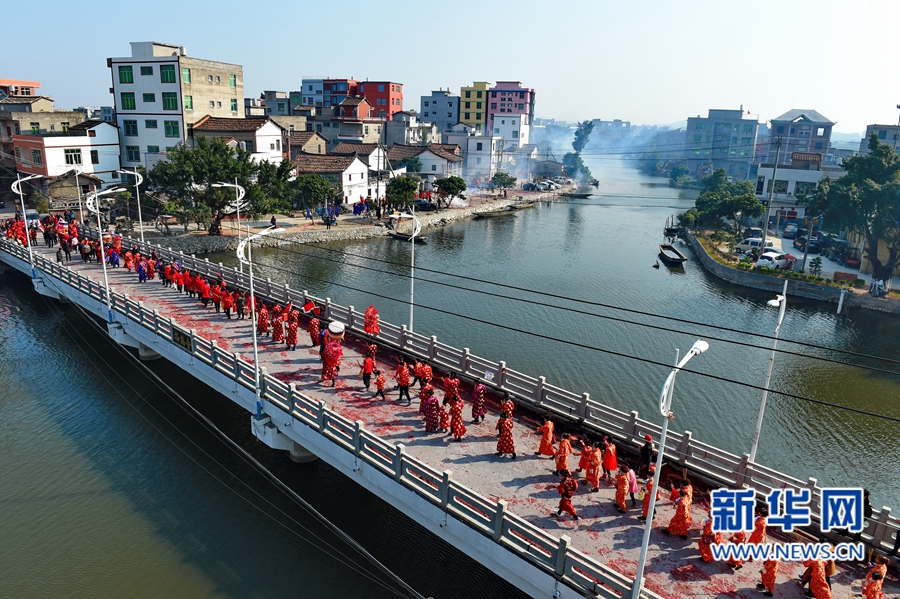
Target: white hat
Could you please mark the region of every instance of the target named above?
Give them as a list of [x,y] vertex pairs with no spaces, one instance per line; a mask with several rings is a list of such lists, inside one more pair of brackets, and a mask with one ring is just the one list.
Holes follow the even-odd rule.
[[331,334],[336,335],[342,335],[345,330],[345,324],[338,322],[331,322],[328,326],[328,330]]

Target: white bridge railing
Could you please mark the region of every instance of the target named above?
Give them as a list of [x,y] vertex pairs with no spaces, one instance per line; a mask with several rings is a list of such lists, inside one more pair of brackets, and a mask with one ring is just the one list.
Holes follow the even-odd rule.
[[[352,422],[329,410],[326,405],[297,391],[293,384],[286,384],[266,374],[263,367],[261,379],[265,398],[308,426],[467,524],[575,587],[609,599],[629,594],[632,581],[569,547],[567,536],[558,539],[507,511],[505,501],[492,501],[453,481],[451,472],[439,472],[405,453],[403,444],[391,445],[364,429],[360,422]],[[547,384],[544,377],[534,377],[507,369],[504,361],[495,362],[469,354],[468,347],[461,350],[382,320],[378,343],[471,379],[478,379],[497,390],[509,392],[535,409],[551,412],[595,433],[602,431],[635,451],[642,443],[645,434],[660,438],[661,426],[640,419],[636,411],[625,413],[592,400],[588,393],[579,394]],[[693,439],[691,432],[668,432],[665,452],[670,461],[712,484],[733,487],[751,487],[765,495],[774,488],[810,489],[812,512],[816,521],[821,490],[815,478],[802,481],[748,460],[748,455],[738,456]],[[112,292],[114,310],[190,352],[192,356],[235,380],[235,384],[253,390],[253,366],[240,356],[217,347],[215,341],[209,341],[123,295]],[[364,337],[364,314],[307,293],[257,278],[253,284],[258,295],[269,301],[302,305],[311,300],[322,306],[321,318],[343,322],[350,331]],[[157,246],[128,239],[126,243],[138,246],[143,254],[155,251],[162,259],[179,261],[185,268],[215,278],[220,274],[229,285],[248,290],[250,277],[234,269]],[[889,507],[883,507],[867,520],[861,539],[883,551],[891,549],[899,526]],[[98,300],[105,301],[104,286],[41,257],[35,257],[38,269]],[[29,260],[25,248],[4,240],[1,248],[24,261]],[[485,371],[494,372],[494,381],[486,382]],[[646,590],[645,597],[657,597]]]

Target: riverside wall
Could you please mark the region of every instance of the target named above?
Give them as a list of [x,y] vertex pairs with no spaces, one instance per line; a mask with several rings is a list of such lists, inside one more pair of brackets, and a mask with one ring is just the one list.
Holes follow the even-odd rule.
[[[846,291],[844,306],[861,308],[900,315],[900,301],[886,298],[874,298],[865,291],[828,286],[789,278],[789,295],[838,304],[842,291]],[[691,232],[683,229],[686,238],[703,268],[718,278],[733,284],[769,291],[777,294],[782,291],[785,279],[757,273],[739,270],[722,264],[709,255],[705,248]]]

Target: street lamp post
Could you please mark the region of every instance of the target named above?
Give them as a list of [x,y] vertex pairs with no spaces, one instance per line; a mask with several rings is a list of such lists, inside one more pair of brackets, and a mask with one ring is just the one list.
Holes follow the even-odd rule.
[[[240,262],[248,265],[249,272],[250,294],[252,303],[251,310],[251,321],[253,340],[254,363],[255,379],[256,413],[257,419],[261,418],[261,396],[260,371],[258,353],[258,345],[256,319],[256,301],[253,280],[252,255],[252,241],[263,236],[284,231],[286,229],[279,227],[271,227],[251,236],[250,233],[250,227],[248,224],[248,236],[240,242],[237,248],[237,256]],[[246,258],[245,255],[245,246],[246,248]]]
[[[240,208],[240,203],[246,193],[244,188],[237,183],[237,177],[235,177],[235,184],[227,183],[215,183],[211,185],[213,188],[234,187],[236,196],[235,203],[237,219],[238,244],[241,240]],[[243,262],[239,262],[239,268],[241,273],[243,273]]]
[[668,423],[674,416],[670,410],[673,397],[675,379],[678,373],[692,357],[703,353],[709,348],[709,344],[703,340],[697,340],[679,363],[677,351],[676,356],[676,364],[663,385],[659,399],[659,410],[664,419],[659,444],[659,448],[648,512],[637,570],[633,586],[632,599],[639,599],[643,584],[643,578],[654,514],[656,499],[663,462]]
[[787,302],[786,298],[788,282],[785,279],[783,293],[775,297],[776,299],[767,301],[767,305],[771,307],[779,307],[779,312],[765,381],[760,408],[750,451],[749,458],[750,462],[755,462],[758,445],[767,399],[778,340],[780,330],[785,314]]
[[141,242],[144,243],[144,238],[141,207],[140,203],[139,188],[140,185],[143,181],[143,176],[138,171],[136,166],[134,171],[118,170],[117,172],[135,177],[135,187],[139,221],[140,237]]
[[411,264],[410,287],[410,306],[409,331],[413,332],[414,304],[414,286],[415,264],[415,255],[414,251],[415,243],[415,238],[421,231],[421,222],[419,218],[414,215],[414,204],[411,208],[412,214],[400,214],[395,217],[399,219],[408,218],[413,219],[412,233],[410,237],[411,247]]
[[28,231],[28,224],[25,212],[24,196],[21,188],[21,184],[26,181],[44,177],[40,174],[34,174],[22,179],[19,178],[19,174],[17,172],[17,179],[11,186],[12,190],[19,195],[22,213],[22,217],[25,230],[26,243],[29,255],[29,260],[32,272],[32,280],[36,279],[36,270],[35,270],[31,243]]
[[111,296],[108,279],[106,260],[103,249],[102,226],[100,215],[99,197],[105,195],[122,192],[125,189],[118,187],[113,187],[106,190],[92,193],[86,199],[86,205],[89,210],[95,212],[97,216],[98,233],[101,249],[101,255],[98,257],[102,264],[108,312],[108,323],[113,324]]

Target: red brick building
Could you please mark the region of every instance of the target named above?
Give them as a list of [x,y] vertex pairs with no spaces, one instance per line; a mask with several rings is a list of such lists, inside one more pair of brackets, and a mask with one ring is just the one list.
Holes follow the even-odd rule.
[[373,109],[373,116],[389,121],[394,114],[403,110],[403,97],[402,84],[387,81],[368,81],[359,83],[358,94],[364,96]]

